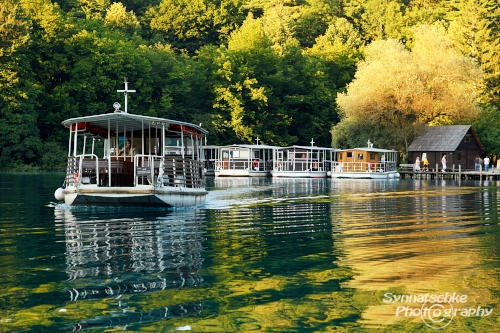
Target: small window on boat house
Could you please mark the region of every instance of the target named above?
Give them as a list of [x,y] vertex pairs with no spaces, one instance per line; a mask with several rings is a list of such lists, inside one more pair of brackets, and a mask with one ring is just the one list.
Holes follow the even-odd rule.
[[470,134],[466,134],[464,138],[464,142],[470,142],[470,139],[471,135]]

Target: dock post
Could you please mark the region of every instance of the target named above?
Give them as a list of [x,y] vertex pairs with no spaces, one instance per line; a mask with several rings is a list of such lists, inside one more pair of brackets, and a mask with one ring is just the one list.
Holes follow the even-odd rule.
[[480,164],[479,168],[480,182],[482,182],[482,167]]
[[436,162],[436,170],[435,168],[436,172],[436,181],[438,179],[439,175],[439,166]]

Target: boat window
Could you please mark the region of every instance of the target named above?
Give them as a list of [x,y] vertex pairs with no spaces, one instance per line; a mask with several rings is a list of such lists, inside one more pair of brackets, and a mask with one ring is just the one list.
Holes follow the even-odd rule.
[[178,138],[165,138],[165,145],[168,146],[173,146],[177,147],[180,146],[180,139]]
[[353,153],[351,152],[347,152],[347,158],[352,158],[353,157]]
[[370,160],[375,160],[375,154],[374,153],[370,153]]
[[359,153],[358,156],[358,160],[363,160],[364,157],[362,153]]
[[232,156],[232,157],[237,158],[241,157],[240,156],[240,152],[238,151],[233,151],[231,152]]

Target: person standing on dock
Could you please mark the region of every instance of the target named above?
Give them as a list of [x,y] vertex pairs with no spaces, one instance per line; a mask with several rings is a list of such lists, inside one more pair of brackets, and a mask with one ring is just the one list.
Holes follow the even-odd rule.
[[445,172],[447,168],[447,157],[446,153],[444,154],[443,155],[441,160],[442,166],[442,172]]
[[480,159],[478,155],[474,160],[475,168],[476,173],[478,170],[479,172],[480,163]]
[[426,156],[427,155],[424,155],[423,160],[423,171],[424,171],[428,172],[429,170],[428,168],[429,164],[428,160]]
[[483,159],[484,163],[484,168],[485,172],[488,172],[489,168],[490,160],[488,156],[485,156],[484,161]]
[[415,172],[420,172],[420,157],[417,156],[415,163]]

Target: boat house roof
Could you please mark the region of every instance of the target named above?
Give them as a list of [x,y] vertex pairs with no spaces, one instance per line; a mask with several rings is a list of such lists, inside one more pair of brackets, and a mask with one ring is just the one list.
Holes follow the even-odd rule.
[[416,138],[409,146],[408,151],[435,151],[442,152],[455,151],[462,141],[467,133],[471,134],[482,149],[484,149],[483,146],[474,130],[473,130],[471,125],[448,125],[444,126],[428,126],[422,134]]

